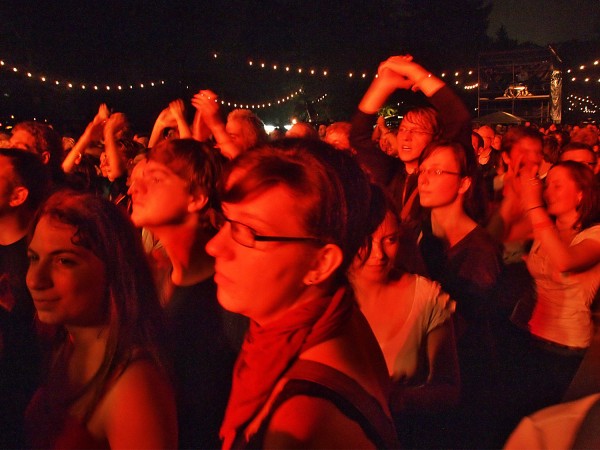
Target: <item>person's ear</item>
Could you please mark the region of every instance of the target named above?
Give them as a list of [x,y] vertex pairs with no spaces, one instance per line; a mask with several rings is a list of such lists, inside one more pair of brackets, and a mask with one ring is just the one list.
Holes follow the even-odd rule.
[[319,249],[312,268],[307,272],[303,280],[305,285],[309,285],[318,284],[330,278],[343,262],[343,253],[339,246],[332,244],[328,244]]
[[9,205],[12,207],[16,207],[24,204],[28,197],[30,191],[26,187],[22,186],[17,186],[19,187],[14,188],[11,194]]
[[193,213],[202,210],[208,202],[208,197],[204,194],[190,194],[190,201],[188,204],[188,212]]
[[459,194],[464,194],[468,191],[471,186],[472,182],[472,178],[470,177],[462,177],[460,183],[459,190]]
[[48,151],[44,151],[41,155],[41,158],[44,165],[45,163],[45,165],[49,163],[51,155],[50,154]]

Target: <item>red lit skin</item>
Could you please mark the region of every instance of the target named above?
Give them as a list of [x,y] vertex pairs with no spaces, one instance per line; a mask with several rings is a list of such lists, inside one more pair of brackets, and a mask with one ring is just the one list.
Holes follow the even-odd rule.
[[533,224],[552,223],[549,214],[555,217],[555,227],[534,227],[534,238],[541,240],[554,266],[561,272],[585,270],[600,262],[600,243],[594,240],[586,239],[573,246],[569,245],[574,237],[574,226],[579,217],[576,209],[582,195],[567,169],[559,166],[550,170],[546,180],[546,186],[543,192],[541,183],[532,183],[531,180],[536,173],[537,167],[532,167],[528,171],[524,169],[520,175],[523,207],[529,209],[539,205],[543,206],[542,195],[546,202],[547,208],[542,207],[529,210],[527,214],[528,220]]
[[565,161],[570,160],[583,163],[589,165],[593,170],[596,175],[600,171],[600,166],[594,158],[594,154],[587,149],[573,149],[562,152],[560,156],[560,161]]
[[151,228],[179,224],[187,217],[194,199],[186,182],[165,165],[153,160],[142,160],[133,169],[128,192],[132,198],[133,210],[131,216],[132,220],[136,226]]
[[[10,147],[19,148],[36,154],[36,141],[34,136],[30,133],[25,130],[18,130],[13,132],[9,141]],[[40,155],[45,165],[47,164],[50,158],[50,154],[47,150]]]
[[368,258],[362,265],[360,259],[361,251],[359,251],[359,256],[355,258],[352,267],[352,277],[376,283],[382,283],[386,281],[393,264],[394,259],[398,250],[398,237],[399,229],[396,220],[392,214],[387,213],[384,220],[371,237],[372,247]]
[[[471,178],[454,174],[446,173],[439,175],[425,173],[418,176],[418,187],[421,205],[431,210],[431,218],[433,234],[447,242],[450,247],[454,245],[475,228],[476,224],[465,212],[463,207],[464,195],[471,186]],[[435,169],[440,169],[452,172],[460,172],[460,168],[452,151],[448,148],[440,147],[433,152],[429,157],[422,162],[420,169],[424,170]]]
[[193,106],[197,109],[197,113],[200,117],[196,120],[201,121],[208,128],[215,139],[223,156],[229,159],[233,158],[244,151],[243,147],[237,143],[237,137],[240,133],[230,127],[226,129],[226,125],[222,120],[218,101],[218,96],[213,92],[209,90],[200,90],[191,100]]
[[525,137],[514,143],[508,155],[502,152],[502,158],[508,166],[508,170],[504,176],[503,199],[497,214],[492,219],[487,227],[491,235],[501,242],[509,242],[530,239],[532,235],[531,225],[525,216],[521,203],[521,185],[518,179],[520,171],[524,169],[531,172],[535,166],[536,173],[543,160],[542,143],[536,139]]
[[[230,225],[226,224],[206,246],[206,251],[215,258],[215,278],[218,288],[218,299],[224,308],[247,316],[262,325],[279,317],[294,305],[310,298],[317,293],[307,287],[303,282],[310,276],[309,271],[320,249],[303,242],[288,243],[270,242],[257,242],[255,248],[246,248],[232,239],[230,233]],[[262,235],[289,236],[307,236],[297,218],[298,209],[302,207],[288,188],[279,186],[269,190],[257,197],[234,204],[223,203],[223,211],[229,219],[243,223]],[[261,292],[261,301],[257,303],[256,294]]]
[[403,119],[400,125],[400,128],[410,130],[415,130],[412,132],[402,132],[399,130],[397,135],[398,151],[398,156],[405,164],[408,172],[411,173],[415,171],[418,167],[418,160],[425,147],[432,141],[432,134],[426,133],[419,126],[405,119]]
[[[74,228],[44,216],[37,224],[29,250],[30,265],[26,279],[40,320],[45,323],[65,326],[72,344],[72,352],[65,369],[68,376],[57,381],[56,390],[66,394],[76,391],[90,381],[102,363],[107,343],[107,319],[108,300],[106,294],[106,267],[89,249],[73,244]],[[141,360],[131,364],[117,380],[113,381],[85,427],[96,440],[107,440],[111,448],[175,448],[177,444],[177,428],[174,395],[164,375],[149,362]],[[68,413],[80,421],[83,398],[70,407]]]
[[[321,247],[305,242],[257,242],[255,248],[246,248],[232,239],[228,223],[219,232],[206,246],[207,253],[215,257],[217,292],[218,300],[226,309],[246,315],[263,327],[298,305],[324,295],[328,295],[328,285],[332,275],[341,262],[341,250],[331,243]],[[328,401],[312,397],[296,396],[285,402],[275,413],[266,432],[264,448],[348,448],[351,442],[358,448],[373,448],[362,429]],[[253,198],[235,204],[223,203],[223,211],[228,218],[246,224],[262,235],[303,236],[308,235],[299,218],[305,212],[303,203],[288,187],[276,186]],[[367,343],[351,341],[353,331],[322,343],[303,353],[300,358],[321,362],[344,372],[359,382],[385,406],[387,398],[376,381],[375,373],[385,373],[385,367],[374,367],[364,361],[371,361],[373,348],[366,350]],[[357,320],[365,320],[356,314],[348,324],[349,330],[353,330]],[[230,176],[230,180],[240,174],[235,171]]]
[[[428,98],[444,86],[444,82],[436,77],[431,75],[426,69],[412,61],[412,56],[408,55],[402,56],[394,56],[381,63],[378,69],[378,77],[374,79],[361,101],[358,108],[368,114],[374,114],[384,105],[389,96],[398,89],[404,89],[421,90]],[[408,173],[413,173],[418,167],[418,160],[424,148],[432,139],[432,135],[423,133],[402,133],[397,134],[398,156],[405,164]],[[404,119],[399,126],[408,129],[417,129],[420,127]]]
[[35,152],[36,144],[34,136],[28,132],[24,130],[18,130],[13,132],[9,141],[11,147],[15,148],[19,148],[26,151]]
[[[365,263],[361,266],[360,252],[353,263],[349,275],[361,310],[378,336],[392,329],[397,331],[405,321],[412,308],[412,302],[404,301],[398,307],[393,321],[388,318],[381,317],[379,305],[383,302],[387,304],[397,303],[399,299],[414,299],[414,286],[411,274],[404,274],[398,279],[391,279],[389,275],[398,251],[398,237],[399,227],[396,219],[389,211],[371,238],[373,250]],[[403,380],[393,383],[390,404],[391,412],[432,412],[441,410],[458,402],[460,387],[460,377],[452,321],[448,320],[430,332],[425,339],[429,370],[427,384],[417,387],[404,385]]]
[[189,183],[163,164],[153,160],[142,160],[133,169],[128,192],[131,196],[133,208],[131,218],[135,225],[150,230],[162,243],[169,257],[169,269],[171,281],[176,285],[191,285],[213,276],[213,259],[207,256],[203,248],[209,238],[200,225],[200,216],[198,212],[206,205],[207,197],[201,193],[191,194]]
[[79,327],[100,326],[106,321],[105,272],[103,263],[90,251],[83,247],[75,245],[70,241],[75,232],[74,228],[43,216],[37,226],[29,250],[30,264],[26,279],[30,291],[40,320],[44,323]]

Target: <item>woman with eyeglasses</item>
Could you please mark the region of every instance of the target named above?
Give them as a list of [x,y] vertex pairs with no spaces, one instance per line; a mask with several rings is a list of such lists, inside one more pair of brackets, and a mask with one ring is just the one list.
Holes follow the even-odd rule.
[[359,251],[349,271],[349,276],[360,308],[371,326],[383,352],[392,384],[390,405],[403,446],[410,448],[421,448],[428,443],[436,447],[443,447],[434,424],[441,414],[459,403],[460,379],[452,319],[455,304],[437,283],[420,276],[399,270],[394,264],[399,248],[400,221],[393,203],[381,189],[374,186],[371,214],[372,222],[380,224],[367,242]]
[[[465,148],[457,143],[440,141],[429,144],[421,155],[418,173],[418,187],[421,205],[430,215],[423,222],[419,245],[429,276],[440,283],[442,287],[456,302],[456,312],[454,319],[462,386],[461,404],[468,409],[467,414],[473,414],[471,425],[475,425],[479,420],[483,426],[487,419],[485,408],[483,413],[476,412],[488,401],[494,385],[495,363],[495,352],[490,325],[490,314],[495,306],[491,302],[492,295],[501,267],[500,250],[484,228],[475,221],[471,212],[472,197],[480,194],[474,191],[472,174],[468,167]],[[486,431],[475,427],[463,436],[474,439],[471,443],[464,442],[460,445],[486,446]]]
[[218,300],[226,309],[243,314],[251,319],[251,324],[235,366],[232,390],[221,431],[225,448],[388,448],[397,446],[395,431],[387,405],[389,379],[382,354],[367,322],[357,306],[346,278],[346,271],[354,256],[371,232],[369,221],[370,186],[365,175],[351,156],[319,141],[288,139],[243,154],[233,161],[225,177],[221,196],[222,212],[215,215],[214,221],[219,231],[205,248],[214,257]]
[[[358,109],[352,120],[350,139],[352,147],[356,150],[358,159],[370,172],[375,182],[388,188],[399,211],[402,222],[410,223],[420,220],[420,207],[417,188],[417,171],[421,154],[426,146],[434,140],[444,139],[460,141],[464,145],[471,145],[471,117],[465,105],[457,95],[442,79],[437,77],[416,62],[409,55],[391,56],[379,65],[377,77],[373,81],[359,104]],[[407,112],[401,120],[396,139],[397,143],[397,156],[393,157],[385,154],[372,142],[371,137],[377,114],[388,98],[398,89],[415,91],[422,91],[432,106],[414,108]],[[475,155],[467,155],[470,164],[475,164]]]

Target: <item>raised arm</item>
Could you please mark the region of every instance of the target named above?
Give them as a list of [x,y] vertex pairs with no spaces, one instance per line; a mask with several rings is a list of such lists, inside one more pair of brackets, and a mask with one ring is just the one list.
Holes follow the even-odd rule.
[[519,180],[521,188],[523,207],[532,226],[534,238],[540,241],[553,264],[560,272],[579,271],[586,270],[600,262],[600,241],[592,239],[585,239],[575,245],[571,245],[562,240],[559,231],[546,210],[542,197],[542,183],[537,176],[538,167],[534,164],[521,168]]
[[369,173],[374,181],[382,185],[387,185],[392,178],[399,164],[398,160],[385,154],[372,140],[373,130],[376,120],[376,113],[383,106],[390,95],[397,89],[409,89],[412,85],[411,81],[399,75],[388,69],[382,70],[383,62],[377,77],[374,79],[358,105],[358,109],[352,119],[350,138],[351,147],[356,151],[358,160]]
[[103,103],[99,107],[98,112],[92,121],[89,123],[84,132],[67,155],[63,161],[62,166],[64,172],[69,173],[73,171],[74,167],[78,164],[78,160],[81,156],[94,140],[101,140],[102,138],[104,125],[110,114],[107,105]]
[[210,128],[206,124],[203,119],[201,110],[196,109],[192,125],[192,132],[193,138],[199,141],[205,141],[210,139],[212,135]]
[[182,139],[187,138],[192,138],[192,133],[190,127],[185,118],[185,108],[183,100],[178,99],[173,101],[169,104],[169,108],[172,116],[176,121],[179,133],[179,137]]
[[122,113],[113,113],[108,118],[104,127],[104,136],[105,152],[110,168],[110,175],[111,181],[118,178],[126,172],[126,165],[119,149],[119,144],[116,137],[120,130],[126,125],[127,121],[125,115]]
[[210,130],[221,152],[226,158],[231,159],[235,158],[240,152],[239,148],[233,142],[226,130],[226,126],[221,117],[221,113],[218,102],[218,98],[216,94],[209,90],[200,90],[192,99],[192,104],[201,114],[203,121]]
[[161,111],[154,124],[148,144],[148,148],[153,148],[157,144],[163,139],[163,132],[165,128],[177,126],[177,120],[173,117],[170,106]]

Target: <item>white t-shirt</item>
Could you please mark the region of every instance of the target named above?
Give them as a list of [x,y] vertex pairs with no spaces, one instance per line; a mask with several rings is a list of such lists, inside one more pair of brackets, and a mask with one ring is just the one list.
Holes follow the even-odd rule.
[[[384,355],[390,376],[395,381],[399,381],[409,384],[419,384],[425,382],[427,375],[423,362],[426,354],[423,344],[428,333],[450,318],[455,308],[455,302],[450,299],[448,294],[442,291],[438,283],[417,275],[403,275],[410,277],[410,282],[414,284],[414,298],[407,298],[399,291],[397,299],[387,295],[388,300],[382,299],[373,304],[361,309],[372,328]],[[399,316],[398,311],[405,309],[400,302],[413,302],[405,322]]]
[[[527,259],[527,266],[536,284],[537,300],[532,316],[529,322],[529,329],[532,334],[546,340],[573,347],[586,348],[590,345],[593,330],[590,307],[600,284],[600,262],[587,270],[579,272],[558,272],[540,242],[535,240]],[[600,225],[596,225],[582,231],[575,236],[570,245],[575,245],[587,239],[600,241]]]

